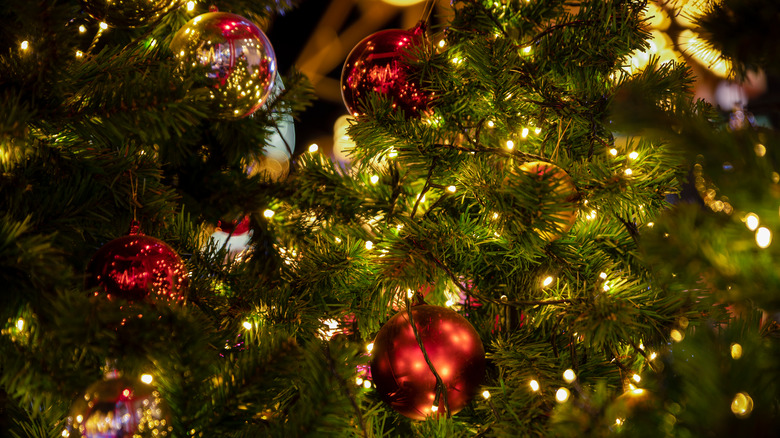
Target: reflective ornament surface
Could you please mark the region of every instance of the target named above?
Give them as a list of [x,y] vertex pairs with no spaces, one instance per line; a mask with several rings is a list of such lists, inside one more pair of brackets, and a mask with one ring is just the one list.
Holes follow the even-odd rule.
[[427,110],[432,98],[432,93],[423,89],[416,79],[412,79],[415,73],[414,68],[410,65],[411,55],[408,50],[424,42],[424,30],[422,24],[410,30],[397,29],[380,31],[365,38],[354,47],[346,59],[341,76],[341,89],[343,100],[350,114],[356,116],[366,113],[361,103],[372,91],[392,98],[394,107],[401,108],[409,116],[416,116],[418,112]]
[[552,215],[553,223],[542,226],[534,226],[535,231],[539,233],[541,237],[548,241],[556,240],[564,234],[571,230],[576,221],[577,215],[577,203],[578,193],[570,176],[562,168],[547,162],[527,162],[519,166],[519,170],[547,186],[545,191],[540,192],[539,204],[541,209],[564,207]]
[[82,5],[85,11],[95,19],[116,27],[135,27],[145,25],[167,13],[170,9],[179,4],[179,0],[82,0]]
[[67,421],[66,432],[62,436],[93,438],[154,437],[162,437],[171,436],[172,428],[169,413],[155,388],[142,382],[136,382],[120,377],[101,380],[88,387],[84,394],[75,401]]
[[[277,106],[271,113],[271,117],[276,126],[270,127],[270,134],[266,139],[263,157],[247,161],[246,170],[249,175],[254,175],[265,172],[272,180],[279,180],[287,176],[290,165],[290,159],[295,149],[295,142],[296,136],[293,116],[289,108],[281,108]],[[274,86],[265,106],[285,90],[281,77],[277,74]]]
[[[431,415],[436,395],[436,380],[418,344],[405,309],[394,316],[381,328],[374,341],[371,364],[371,375],[379,395],[399,413],[415,420],[422,420]],[[446,387],[447,402],[452,415],[459,412],[477,393],[485,373],[485,352],[478,333],[466,319],[454,311],[443,307],[427,305],[419,305],[412,308],[413,319],[428,356]],[[438,415],[445,415],[444,398],[439,396]]]
[[134,229],[131,234],[112,240],[101,247],[92,258],[87,266],[85,287],[96,291],[96,295],[104,295],[111,299],[117,298],[132,301],[144,300],[154,302],[184,303],[189,283],[188,273],[184,263],[175,250],[161,240],[144,235]]
[[193,18],[176,33],[169,47],[180,64],[182,74],[195,78],[197,84],[208,87],[213,114],[217,118],[232,119],[246,117],[261,107],[270,94],[273,87],[277,68],[274,51],[270,42],[264,33],[251,21],[239,15],[221,12],[209,12]]

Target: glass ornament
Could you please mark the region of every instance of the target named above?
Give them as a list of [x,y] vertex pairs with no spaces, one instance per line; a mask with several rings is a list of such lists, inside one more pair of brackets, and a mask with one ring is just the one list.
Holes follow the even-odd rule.
[[180,63],[181,74],[195,78],[197,84],[208,87],[208,94],[212,104],[211,110],[215,118],[236,119],[248,116],[260,108],[269,96],[274,86],[277,68],[274,50],[266,35],[251,21],[239,15],[221,12],[210,12],[195,17],[183,26],[174,36],[169,48]]
[[159,393],[155,388],[140,381],[136,382],[122,377],[109,377],[96,382],[88,387],[83,395],[76,400],[66,421],[66,429],[62,436],[92,438],[157,437],[172,436],[173,430],[170,419],[170,414]]
[[[431,415],[445,415],[444,398],[440,397],[437,411],[432,410],[436,394],[436,378],[430,369],[418,344],[405,309],[395,315],[381,328],[374,341],[370,366],[372,379],[381,398],[400,414],[415,420],[422,420]],[[472,325],[455,311],[442,307],[422,304],[412,308],[413,319],[428,356],[446,388],[446,399],[451,415],[459,412],[477,393],[485,373],[485,353],[480,337]]]
[[171,9],[179,4],[180,0],[82,0],[83,9],[91,16],[97,20],[115,27],[126,28],[130,28],[145,25],[167,13]]
[[176,251],[163,241],[143,234],[139,230],[138,224],[134,224],[129,234],[106,243],[94,255],[87,265],[85,287],[95,291],[95,295],[104,295],[111,299],[117,298],[129,301],[138,301],[145,300],[153,302],[184,303],[189,285],[188,272],[184,263]]
[[342,97],[349,114],[356,117],[366,112],[361,101],[367,97],[370,92],[375,92],[392,98],[394,108],[401,108],[409,116],[417,116],[418,112],[427,110],[434,94],[426,90],[412,77],[417,73],[410,63],[413,59],[410,49],[423,43],[424,39],[424,27],[422,23],[410,30],[393,29],[377,32],[365,38],[356,45],[349,54],[343,68],[341,78],[341,87]]

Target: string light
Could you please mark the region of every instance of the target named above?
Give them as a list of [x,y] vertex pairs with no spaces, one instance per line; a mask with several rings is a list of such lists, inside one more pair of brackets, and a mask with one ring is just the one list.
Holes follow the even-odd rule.
[[673,329],[670,334],[670,336],[674,341],[679,342],[683,340],[684,338],[684,334],[680,331],[676,329]]
[[455,193],[456,191],[456,186],[452,185],[451,185],[447,187],[447,191],[451,193]]
[[532,391],[536,392],[539,391],[540,387],[539,383],[535,380],[531,380],[529,383],[530,387],[531,387]]
[[195,7],[195,2],[193,1],[188,1],[186,5],[187,11],[193,11]]
[[432,405],[431,410],[433,412],[437,412],[438,410],[438,406],[436,405]]
[[355,380],[357,386],[362,386],[364,381],[365,380],[358,376]]
[[243,327],[247,330],[251,330],[253,326],[252,327],[252,323],[248,321],[244,321],[242,324]]
[[379,180],[379,176],[377,175],[373,175],[370,177],[370,181],[372,184],[376,184]]
[[572,383],[576,378],[576,376],[575,372],[571,369],[568,369],[564,371],[563,376],[564,380],[568,383]]
[[648,225],[646,226],[650,228],[654,227],[654,222],[649,222],[645,225]]
[[487,123],[488,127],[493,128],[494,126],[494,122],[491,120],[490,119]]
[[372,386],[372,382],[368,380],[365,380],[363,383],[363,387],[366,389],[370,389]]
[[634,151],[633,151],[627,156],[632,160],[634,160],[638,158],[638,152]]
[[79,50],[76,50],[75,56],[78,58],[82,58],[83,56],[83,52]]
[[308,152],[313,153],[317,152],[319,148],[319,147],[315,142],[308,147]]
[[618,152],[617,149],[613,148],[609,150],[609,152],[612,156],[616,156]]
[[570,395],[570,391],[566,388],[562,387],[557,390],[556,395],[556,400],[560,403],[566,402]]
[[523,53],[528,54],[531,52],[532,48],[531,46],[527,46],[522,49],[522,51]]
[[754,148],[754,150],[757,156],[762,157],[766,154],[766,147],[762,144],[758,143]]
[[761,248],[767,248],[771,244],[772,238],[771,231],[765,227],[761,227],[756,231],[755,238],[757,245]]
[[600,278],[605,280],[607,279],[607,275],[606,272],[601,272],[599,276]]
[[615,423],[617,426],[621,426],[623,424],[624,420],[625,419],[619,418],[617,418],[615,422]]
[[759,223],[759,219],[757,215],[753,213],[749,213],[745,218],[744,221],[746,225],[749,230],[754,231],[758,228]]
[[371,241],[366,241],[365,243],[365,247],[367,250],[371,250],[374,246],[374,243]]
[[270,209],[266,209],[263,213],[263,216],[267,218],[271,218],[273,217],[275,213],[274,211]]
[[753,409],[753,401],[751,397],[745,392],[739,392],[734,398],[731,404],[731,411],[739,418],[744,418],[748,417],[751,413]]
[[537,127],[534,129],[534,133],[537,134],[541,133],[542,129],[541,127]]
[[626,169],[625,170],[625,174],[630,176],[630,175],[634,174],[633,173],[632,169],[628,168]]
[[482,392],[482,395],[485,400],[489,399],[491,395],[488,390],[486,390]]
[[29,46],[29,42],[25,40],[21,42],[21,49],[23,50],[27,50]]
[[529,133],[529,129],[527,128],[523,128],[521,132],[522,139],[527,137]]
[[107,23],[103,22],[101,22],[100,21],[99,26],[101,30],[106,30],[108,27]]
[[637,374],[633,374],[632,379],[637,383],[639,383],[641,380],[641,376],[640,376]]
[[438,46],[441,48],[444,48],[446,44],[446,41],[443,39],[438,42]]
[[374,347],[374,343],[369,343],[366,347],[367,352],[370,353],[371,353]]
[[153,376],[150,374],[143,374],[141,377],[141,381],[146,384],[151,384],[153,380]]
[[514,143],[512,140],[508,140],[506,143],[506,145],[507,149],[511,150],[514,149],[515,144]]
[[84,25],[80,25],[78,29],[79,33],[84,33],[88,30],[87,29]]
[[16,322],[16,327],[19,331],[23,330],[25,323],[24,319],[23,318],[19,318]]
[[543,287],[546,287],[553,283],[554,278],[551,276],[547,276],[543,281]]
[[740,344],[736,343],[732,343],[731,346],[731,354],[732,358],[736,360],[741,358],[742,354],[742,347]]
[[649,360],[653,360],[657,357],[657,353],[653,352],[652,352],[649,357],[651,359]]

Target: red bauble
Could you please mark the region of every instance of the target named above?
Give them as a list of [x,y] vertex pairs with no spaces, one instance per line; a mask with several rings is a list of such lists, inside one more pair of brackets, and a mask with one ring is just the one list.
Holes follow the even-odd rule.
[[132,301],[144,301],[180,303],[185,299],[189,281],[187,269],[176,251],[161,240],[141,234],[135,229],[128,235],[112,240],[100,248],[88,263],[86,274],[86,288],[96,290],[96,295],[102,294],[111,299],[116,298]]
[[[418,344],[405,309],[391,318],[378,333],[372,350],[371,375],[379,395],[398,412],[412,419],[423,420],[432,413],[432,408],[436,393],[436,380]],[[454,311],[443,307],[427,305],[420,305],[412,308],[413,319],[428,356],[447,389],[447,401],[451,415],[459,412],[477,393],[485,372],[485,352],[478,333],[468,321]],[[438,414],[444,415],[444,399],[440,396]]]
[[400,107],[409,115],[417,115],[418,111],[427,109],[433,93],[423,90],[419,84],[409,80],[413,70],[408,61],[410,56],[408,49],[422,43],[424,34],[423,26],[419,25],[411,30],[396,29],[380,31],[365,38],[354,47],[347,58],[342,71],[341,80],[342,97],[350,115],[357,116],[366,112],[360,101],[372,91],[393,98],[394,107]]

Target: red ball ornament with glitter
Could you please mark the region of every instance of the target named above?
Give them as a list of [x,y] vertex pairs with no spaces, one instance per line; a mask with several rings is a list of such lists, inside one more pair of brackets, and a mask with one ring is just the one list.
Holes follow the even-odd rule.
[[423,89],[419,83],[414,82],[411,78],[415,72],[409,62],[412,55],[408,50],[424,41],[424,26],[422,22],[410,30],[393,29],[377,32],[360,41],[349,54],[343,68],[341,78],[341,88],[343,100],[350,114],[356,116],[366,113],[361,103],[372,91],[392,98],[394,107],[401,108],[408,115],[417,115],[419,111],[427,109],[432,98],[432,93]]
[[443,394],[439,394],[438,405],[434,408],[437,393],[436,378],[429,366],[414,334],[407,310],[402,311],[391,318],[378,333],[372,350],[371,375],[377,390],[382,399],[400,414],[415,420],[422,420],[431,415],[445,415],[447,405],[451,414],[455,414],[465,407],[476,394],[485,374],[485,352],[478,333],[466,319],[454,311],[447,308],[423,304],[412,307],[412,317],[428,357],[446,389],[446,406]]
[[176,303],[184,303],[189,283],[188,273],[184,263],[175,250],[161,240],[142,234],[137,224],[133,224],[128,235],[112,240],[100,248],[92,258],[87,266],[85,287],[94,291],[96,295],[104,295],[111,299],[117,298],[129,301],[142,301]]

